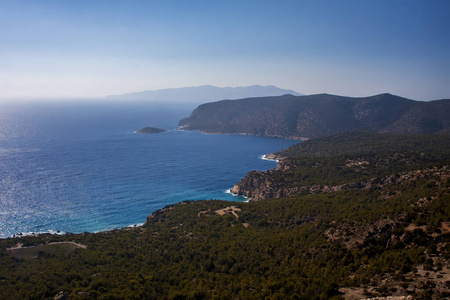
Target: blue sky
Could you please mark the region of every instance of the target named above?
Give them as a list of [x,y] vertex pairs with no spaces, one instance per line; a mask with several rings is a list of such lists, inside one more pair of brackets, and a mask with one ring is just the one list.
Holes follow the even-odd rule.
[[274,85],[307,94],[326,93],[354,96],[366,96],[387,92],[418,100],[430,100],[450,97],[450,1],[377,0],[331,1],[284,1],[210,1],[117,1],[113,0],[99,1],[52,1],[0,0],[0,99],[102,97],[108,95],[154,89],[194,86],[209,84],[219,86]]

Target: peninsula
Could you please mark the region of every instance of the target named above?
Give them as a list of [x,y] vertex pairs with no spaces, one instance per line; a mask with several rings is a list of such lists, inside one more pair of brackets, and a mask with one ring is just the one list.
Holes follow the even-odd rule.
[[232,134],[240,134],[297,139],[307,139],[354,131],[361,131],[400,134],[415,134],[450,133],[450,99],[426,102],[416,101],[385,93],[369,97],[356,98],[324,94],[301,96],[288,95],[269,97],[250,98],[235,100],[225,100],[203,104],[197,107],[188,118],[181,120],[178,125],[184,130],[196,130],[207,133]]

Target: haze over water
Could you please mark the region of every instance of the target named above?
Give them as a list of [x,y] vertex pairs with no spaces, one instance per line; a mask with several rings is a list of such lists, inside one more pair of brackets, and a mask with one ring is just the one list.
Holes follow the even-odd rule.
[[[283,149],[299,141],[258,137],[226,135],[204,135],[197,132],[176,131],[178,120],[189,115],[193,107],[188,105],[165,107],[156,104],[91,102],[77,103],[38,103],[2,104],[0,118],[0,237],[4,238],[20,233],[43,232],[92,232],[124,227],[145,222],[146,216],[166,205],[186,200],[217,199],[244,201],[225,192],[243,177],[248,171],[275,168],[275,162],[261,160],[261,155]],[[133,131],[146,126],[151,126],[169,129],[166,133],[147,135],[137,134]]]

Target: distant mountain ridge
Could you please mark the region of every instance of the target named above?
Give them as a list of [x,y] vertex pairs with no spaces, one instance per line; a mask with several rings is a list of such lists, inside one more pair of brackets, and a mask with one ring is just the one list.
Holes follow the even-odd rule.
[[108,99],[119,100],[136,100],[159,101],[195,102],[200,103],[209,102],[227,99],[238,99],[252,97],[277,96],[286,94],[299,95],[303,95],[292,90],[283,89],[273,86],[264,86],[256,85],[244,87],[217,87],[209,85],[202,85],[204,86],[193,87],[173,88],[167,89],[151,90],[120,95],[113,95],[107,96]]
[[231,101],[227,100],[201,105],[192,112],[191,116],[180,121],[179,125],[185,130],[197,130],[207,133],[238,134],[289,138],[306,139],[353,131],[361,131],[404,134],[450,133],[450,99],[427,102],[416,101],[389,94],[382,94],[369,97],[356,98],[324,94],[317,95],[299,96],[287,95],[272,97],[250,98]]

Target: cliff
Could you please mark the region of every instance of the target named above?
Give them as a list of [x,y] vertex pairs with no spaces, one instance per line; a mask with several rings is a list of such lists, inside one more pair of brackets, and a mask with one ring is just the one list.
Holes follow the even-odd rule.
[[389,94],[382,94],[370,97],[360,98],[345,97],[325,94],[301,96],[288,95],[272,97],[251,98],[236,100],[225,100],[201,105],[193,111],[190,117],[180,121],[179,125],[185,130],[197,130],[208,133],[240,134],[301,139],[313,138],[346,132],[359,131],[382,132],[400,134],[415,134],[446,133],[450,132],[450,100],[440,100],[428,102],[415,101]]
[[297,195],[306,195],[316,193],[320,194],[336,192],[344,190],[357,189],[381,189],[389,185],[396,184],[407,184],[425,178],[429,178],[445,173],[448,178],[449,170],[448,165],[441,168],[435,167],[394,174],[341,184],[335,185],[325,185],[321,184],[305,185],[301,185],[293,187],[289,187],[282,184],[276,184],[273,180],[270,172],[263,172],[255,171],[248,174],[237,184],[230,190],[234,194],[244,196],[250,199],[249,202],[253,202],[268,199],[289,197]]
[[269,170],[263,172],[255,171],[250,172],[231,189],[232,193],[250,198],[251,202],[266,199],[288,197],[295,195],[303,195],[315,193],[326,193],[352,189],[381,189],[387,184],[397,184],[413,176],[416,172],[420,173],[427,172],[425,167],[437,164],[445,164],[450,158],[450,137],[446,135],[427,136],[378,134],[374,133],[347,133],[324,138],[315,139],[300,143],[270,156],[280,160],[275,169]]

